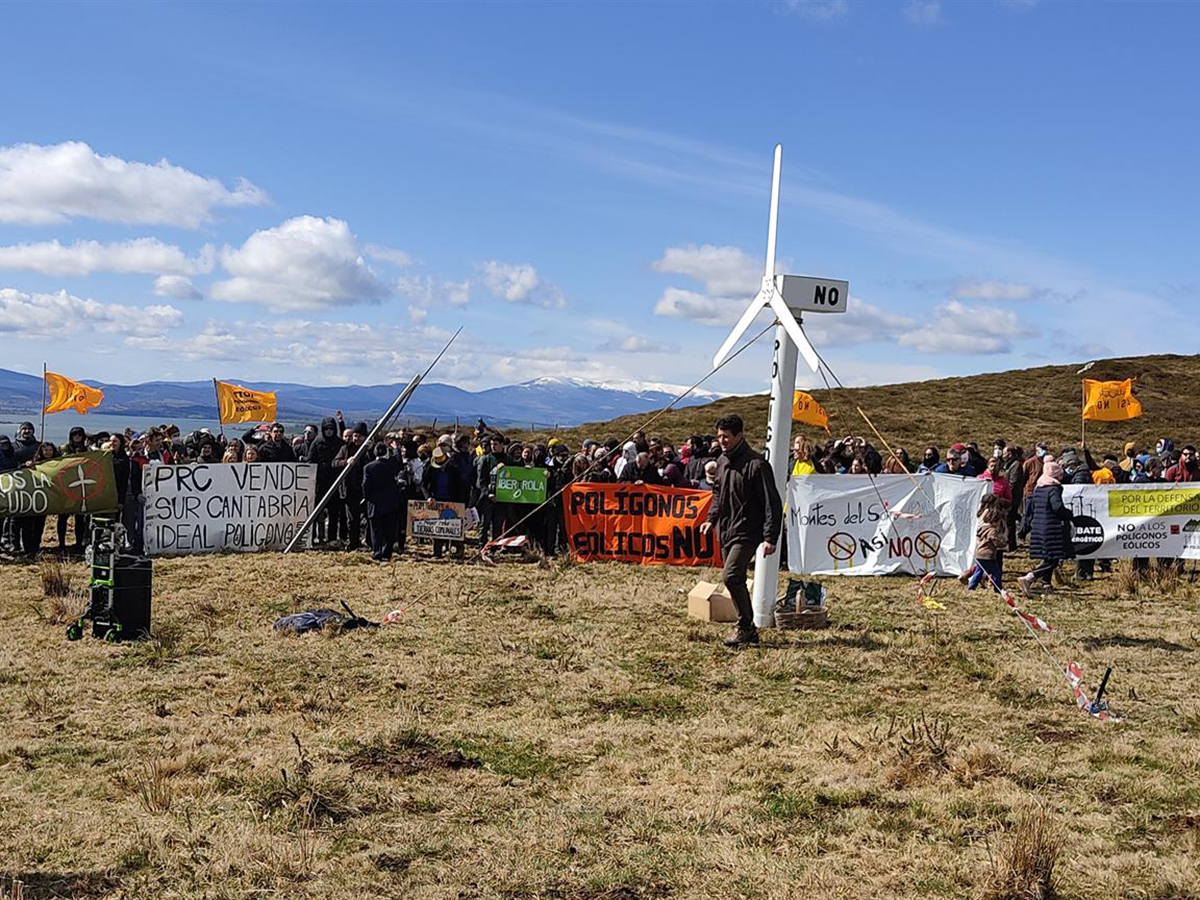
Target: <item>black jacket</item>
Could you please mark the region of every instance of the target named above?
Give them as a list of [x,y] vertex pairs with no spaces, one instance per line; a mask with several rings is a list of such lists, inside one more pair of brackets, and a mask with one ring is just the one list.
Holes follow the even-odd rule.
[[12,443],[16,467],[20,467],[34,458],[42,442],[36,439],[28,441],[22,441],[19,439],[14,439]]
[[397,470],[400,460],[392,458],[374,459],[363,467],[362,482],[362,495],[367,505],[366,512],[368,516],[391,515],[399,512],[401,503],[399,486],[396,480]]
[[646,484],[662,486],[665,482],[652,461],[645,469],[639,469],[635,463],[630,463],[624,467],[620,481],[626,483],[642,482]]
[[710,509],[708,521],[716,526],[718,537],[722,547],[746,542],[756,547],[763,542],[777,544],[782,526],[782,501],[776,488],[770,464],[744,440],[730,453],[724,453],[718,458],[713,500]]
[[305,461],[317,465],[316,480],[318,495],[323,496],[333,482],[336,476],[333,467],[333,461],[344,442],[338,429],[336,420],[332,417],[327,417],[322,420],[319,434],[310,444]]
[[1062,501],[1063,487],[1056,484],[1036,488],[1031,499],[1031,531],[1028,555],[1037,560],[1061,560],[1074,558],[1072,514]]
[[276,443],[267,439],[258,445],[258,462],[296,462],[295,454],[290,443],[286,440]]
[[[362,500],[362,477],[361,473],[368,459],[366,449],[358,459],[339,486],[339,495],[342,499],[353,500]],[[350,467],[350,461],[354,456],[358,448],[349,443],[344,443],[335,456],[332,464],[335,472],[340,473],[341,469]]]

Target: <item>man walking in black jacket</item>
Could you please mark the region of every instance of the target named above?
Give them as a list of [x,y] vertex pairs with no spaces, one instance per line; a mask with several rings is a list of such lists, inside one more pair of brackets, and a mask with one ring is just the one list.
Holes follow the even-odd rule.
[[752,603],[746,584],[747,571],[760,543],[767,557],[775,552],[782,525],[782,505],[770,464],[746,443],[742,419],[736,415],[722,417],[716,424],[718,441],[723,451],[718,460],[714,495],[707,521],[701,525],[701,532],[707,534],[715,525],[724,560],[722,580],[735,604],[739,615],[736,632],[724,642],[726,646],[735,647],[758,643],[759,639],[754,621]]

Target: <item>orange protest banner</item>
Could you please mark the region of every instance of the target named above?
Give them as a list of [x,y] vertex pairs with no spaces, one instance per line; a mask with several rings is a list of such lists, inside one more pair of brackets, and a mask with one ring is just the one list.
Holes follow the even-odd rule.
[[1142,405],[1132,394],[1132,378],[1121,381],[1098,381],[1091,379],[1083,379],[1084,395],[1083,420],[1120,421],[1139,417],[1143,414]]
[[821,427],[828,433],[829,429],[827,413],[820,404],[808,393],[796,390],[793,397],[792,420]]
[[702,535],[699,527],[707,518],[713,497],[712,492],[644,485],[603,483],[571,485],[563,495],[566,528],[571,549],[581,561],[613,560],[651,565],[722,566],[722,561],[714,529]]
[[96,407],[103,401],[104,395],[102,391],[58,374],[46,371],[44,376],[49,397],[44,409],[44,414],[51,414],[73,409],[78,413],[83,414]]
[[214,381],[218,402],[219,420],[221,424],[272,422],[276,419],[276,393],[255,391],[236,384]]

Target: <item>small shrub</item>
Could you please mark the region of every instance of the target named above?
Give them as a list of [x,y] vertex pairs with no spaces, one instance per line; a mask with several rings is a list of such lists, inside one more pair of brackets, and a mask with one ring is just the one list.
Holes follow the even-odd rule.
[[173,792],[167,778],[167,773],[159,760],[153,760],[145,765],[133,778],[133,786],[140,805],[150,814],[165,814],[171,809]]
[[985,900],[1053,900],[1057,895],[1054,874],[1062,849],[1062,839],[1054,830],[1053,823],[1045,809],[1039,807],[1022,813],[999,850],[998,856],[992,859],[991,877],[984,893]]
[[66,597],[71,594],[72,577],[59,560],[44,560],[39,564],[40,574],[44,596],[48,598],[57,598]]

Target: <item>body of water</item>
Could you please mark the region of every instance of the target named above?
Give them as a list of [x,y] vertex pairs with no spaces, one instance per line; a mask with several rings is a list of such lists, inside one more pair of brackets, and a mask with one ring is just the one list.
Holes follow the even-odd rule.
[[[76,426],[82,427],[90,435],[99,432],[124,432],[128,427],[139,433],[152,426],[165,424],[162,418],[90,413],[83,416],[71,410],[46,416],[45,439],[56,444],[65,443],[71,429]],[[40,426],[40,416],[33,414],[22,416],[18,414],[0,413],[0,433],[14,438],[20,422],[31,421],[36,429]],[[184,434],[207,426],[215,434],[220,429],[216,420],[202,419],[172,418],[165,421],[177,425]],[[249,425],[231,425],[226,433],[241,435]]]

